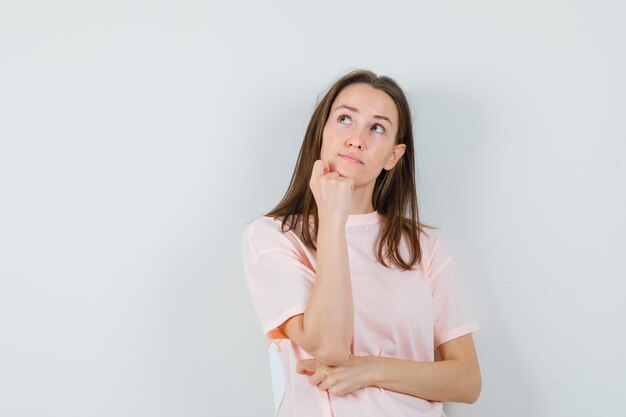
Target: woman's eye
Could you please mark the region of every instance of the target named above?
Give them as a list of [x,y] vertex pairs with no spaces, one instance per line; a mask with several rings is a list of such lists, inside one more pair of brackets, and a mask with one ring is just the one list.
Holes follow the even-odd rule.
[[375,126],[374,124],[374,128],[378,127],[380,130],[376,132],[379,133],[383,133],[385,132],[384,128],[380,125],[376,124]]
[[340,116],[338,120],[340,121],[340,123],[344,124],[346,123],[342,123],[342,119],[348,119],[348,120],[350,119],[349,116],[343,115],[341,116]]

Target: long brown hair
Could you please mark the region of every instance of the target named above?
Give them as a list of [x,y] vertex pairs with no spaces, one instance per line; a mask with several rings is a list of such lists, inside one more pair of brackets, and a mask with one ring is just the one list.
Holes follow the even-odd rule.
[[[414,265],[421,262],[422,254],[420,243],[420,234],[425,232],[424,228],[436,229],[419,221],[417,199],[416,195],[414,150],[411,114],[408,102],[402,90],[394,80],[387,76],[379,76],[368,70],[354,70],[344,75],[335,81],[317,105],[309,122],[287,192],[277,206],[265,215],[275,218],[282,217],[281,231],[286,232],[295,228],[299,221],[314,215],[313,236],[309,227],[302,227],[301,239],[308,248],[317,250],[315,242],[317,236],[319,221],[316,202],[309,186],[311,172],[315,161],[320,159],[323,130],[329,116],[332,104],[339,93],[350,84],[363,83],[387,93],[394,100],[399,116],[399,127],[394,144],[406,144],[405,153],[390,171],[383,169],[376,180],[372,198],[372,205],[385,219],[376,256],[378,262],[387,267],[384,258],[389,257],[394,264],[404,270],[413,269]],[[402,258],[399,248],[403,233],[406,235],[411,256],[407,262]],[[309,225],[308,220],[302,224]]]

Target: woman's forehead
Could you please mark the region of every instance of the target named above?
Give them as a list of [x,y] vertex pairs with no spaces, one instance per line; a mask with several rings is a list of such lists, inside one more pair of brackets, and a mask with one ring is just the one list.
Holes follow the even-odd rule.
[[395,125],[398,117],[395,103],[391,97],[384,91],[359,82],[358,84],[352,84],[342,89],[336,97],[332,105],[331,112],[340,107],[370,116],[381,116],[390,119],[393,125]]

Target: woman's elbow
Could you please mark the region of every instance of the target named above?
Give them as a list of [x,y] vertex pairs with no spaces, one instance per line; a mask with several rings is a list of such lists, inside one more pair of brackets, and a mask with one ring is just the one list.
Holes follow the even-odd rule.
[[466,397],[463,402],[469,404],[474,404],[478,399],[480,395],[482,388],[482,379],[479,371],[476,371],[471,377],[467,387],[466,393]]
[[330,366],[339,366],[348,361],[350,354],[348,351],[344,352],[336,351],[328,351],[324,352],[320,352],[314,357],[323,364]]

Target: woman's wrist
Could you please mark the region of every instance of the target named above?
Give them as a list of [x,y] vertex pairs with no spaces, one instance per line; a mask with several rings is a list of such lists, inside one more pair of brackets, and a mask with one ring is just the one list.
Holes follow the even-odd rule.
[[333,213],[326,214],[320,213],[319,216],[319,222],[320,226],[323,225],[334,229],[345,226],[346,220],[347,220],[344,215]]
[[334,242],[339,237],[345,237],[346,229],[345,225],[345,221],[337,218],[321,218],[318,227],[318,235],[317,240],[319,241],[323,239],[329,239]]
[[369,356],[364,356],[365,370],[365,378],[366,386],[376,386],[379,376],[380,357],[371,355]]

